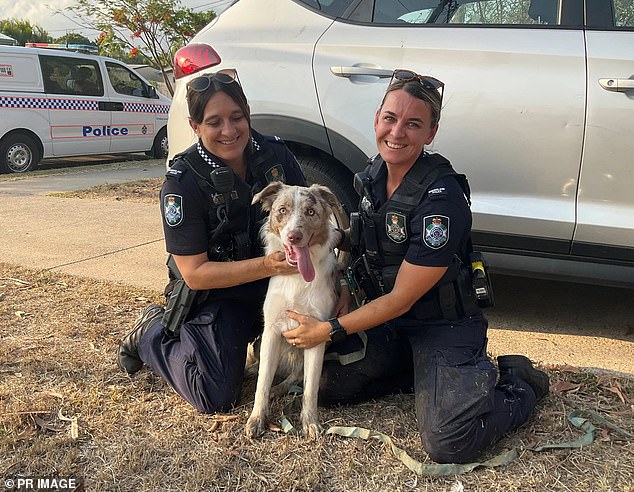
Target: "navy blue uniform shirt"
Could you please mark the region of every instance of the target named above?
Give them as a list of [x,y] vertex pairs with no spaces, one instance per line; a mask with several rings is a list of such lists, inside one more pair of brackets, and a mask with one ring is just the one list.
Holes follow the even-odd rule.
[[[410,213],[408,217],[409,225],[409,244],[405,259],[409,263],[422,266],[443,267],[451,265],[455,253],[462,258],[471,231],[472,219],[470,208],[466,198],[457,180],[451,176],[446,176],[438,179],[430,186],[422,200]],[[386,190],[387,168],[383,165],[372,184],[372,190],[377,203],[377,209],[387,201]]]
[[[161,190],[161,211],[167,252],[177,255],[194,255],[209,251],[209,198],[203,189],[197,183],[197,177],[186,164],[176,161],[167,175]],[[258,136],[258,146],[268,146],[273,153],[275,164],[279,164],[283,167],[286,183],[290,185],[306,185],[305,179],[295,158],[280,138],[272,137],[262,137]],[[256,184],[251,162],[258,150],[249,159],[246,180],[246,184],[251,189]],[[253,222],[257,217],[259,205],[250,206],[250,222],[250,227],[255,226]],[[186,151],[193,158],[197,158],[196,145]],[[209,158],[218,163],[223,161],[208,153]],[[241,178],[235,177],[236,183]]]

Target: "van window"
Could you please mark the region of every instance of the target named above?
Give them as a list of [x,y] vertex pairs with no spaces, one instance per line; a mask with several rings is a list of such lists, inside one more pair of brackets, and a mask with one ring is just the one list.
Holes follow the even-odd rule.
[[52,94],[59,94],[85,96],[104,96],[104,91],[101,74],[97,61],[88,59],[74,58],[44,55],[39,55],[40,63],[45,91]]
[[112,86],[117,93],[127,95],[143,97],[149,98],[150,97],[147,85],[134,73],[130,70],[120,65],[110,62],[106,62],[106,69]]

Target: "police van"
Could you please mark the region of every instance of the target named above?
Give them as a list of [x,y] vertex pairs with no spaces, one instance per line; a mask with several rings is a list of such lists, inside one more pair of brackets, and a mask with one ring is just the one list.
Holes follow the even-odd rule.
[[167,118],[171,100],[160,93],[136,72],[115,59],[69,50],[86,48],[82,46],[63,45],[65,49],[50,49],[57,46],[42,44],[31,45],[26,47],[14,46],[0,46],[0,172],[25,172],[33,169],[42,158],[146,151],[150,155],[161,158],[167,156]]

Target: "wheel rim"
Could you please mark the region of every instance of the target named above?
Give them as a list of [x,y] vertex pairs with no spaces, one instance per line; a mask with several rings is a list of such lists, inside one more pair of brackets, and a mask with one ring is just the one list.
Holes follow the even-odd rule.
[[18,143],[10,147],[8,150],[6,158],[7,166],[12,172],[18,173],[27,171],[31,164],[33,157],[31,150],[26,144]]
[[162,156],[167,156],[168,154],[169,149],[168,148],[168,138],[169,137],[165,136],[160,140],[160,147],[162,154]]

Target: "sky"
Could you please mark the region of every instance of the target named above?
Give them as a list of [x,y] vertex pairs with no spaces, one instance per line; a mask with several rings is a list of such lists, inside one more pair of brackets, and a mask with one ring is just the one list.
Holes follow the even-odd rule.
[[[60,37],[69,32],[77,32],[91,39],[97,38],[99,32],[84,28],[69,12],[63,10],[67,7],[76,4],[76,0],[0,0],[0,19],[17,18],[29,21],[42,27],[54,38]],[[180,0],[181,6],[197,11],[207,10],[211,9],[219,13],[233,0]],[[64,13],[54,13],[59,10]]]

